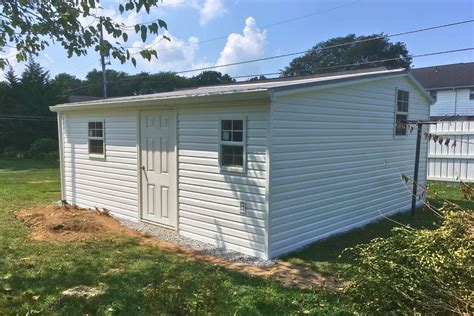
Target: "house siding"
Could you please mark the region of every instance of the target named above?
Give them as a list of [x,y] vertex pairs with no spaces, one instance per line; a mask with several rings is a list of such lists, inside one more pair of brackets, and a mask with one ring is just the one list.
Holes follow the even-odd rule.
[[[63,114],[64,118],[63,125],[65,198],[68,202],[87,208],[108,208],[114,216],[136,221],[138,217],[137,132],[137,111],[124,112],[118,111],[98,112],[84,112],[71,112]],[[105,159],[88,157],[88,121],[105,121]]]
[[[270,200],[271,206],[269,228],[270,242],[270,256],[275,256],[295,249],[332,234],[365,224],[380,217],[379,210],[385,213],[406,209],[410,206],[410,194],[401,182],[398,169],[412,178],[414,163],[416,135],[394,137],[395,94],[396,88],[408,90],[410,94],[409,120],[427,119],[429,115],[428,102],[406,78],[391,78],[365,83],[358,83],[343,87],[279,97],[275,97],[271,107],[272,127],[271,152],[271,185]],[[425,141],[421,148],[419,177],[421,184],[425,184],[427,145]],[[387,159],[393,167],[387,167],[384,163]]]
[[[474,182],[474,121],[442,121],[438,123],[430,126],[430,132],[439,136],[450,139],[449,146],[435,142],[429,142],[428,165],[428,179],[430,180],[460,182],[458,181]],[[456,140],[456,146],[453,145]]]
[[470,88],[460,89],[438,90],[436,93],[436,102],[432,106],[430,116],[452,116],[456,115],[461,116],[474,116],[474,100],[470,100]]
[[[266,237],[265,230],[266,208],[266,185],[267,125],[269,106],[264,104],[247,105],[237,104],[228,104],[217,106],[201,106],[197,105],[180,107],[178,111],[178,136],[179,230],[180,234],[195,239],[256,256],[266,257]],[[245,173],[233,173],[220,170],[218,158],[219,120],[224,117],[228,118],[234,116],[238,118],[245,114],[247,125],[247,169]],[[240,201],[246,202],[246,212],[240,212]]]

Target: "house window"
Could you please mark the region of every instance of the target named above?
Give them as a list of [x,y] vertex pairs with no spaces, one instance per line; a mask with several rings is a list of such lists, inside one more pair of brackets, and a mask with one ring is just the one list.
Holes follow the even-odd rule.
[[474,100],[474,88],[471,88],[470,91],[469,99],[472,100]]
[[436,102],[437,98],[437,91],[431,90],[430,93],[431,96]]
[[104,121],[95,121],[93,122],[88,122],[88,149],[89,155],[95,156],[104,157],[105,152],[104,145]]
[[395,130],[395,135],[398,136],[407,135],[407,129],[404,122],[409,119],[408,118],[409,96],[409,92],[402,90],[397,90],[396,108],[396,112],[395,117],[396,115]]
[[221,169],[231,171],[244,171],[246,151],[245,149],[246,133],[245,134],[246,126],[245,128],[246,123],[244,119],[222,119],[220,122],[220,133],[219,137],[220,143],[220,154],[219,156]]

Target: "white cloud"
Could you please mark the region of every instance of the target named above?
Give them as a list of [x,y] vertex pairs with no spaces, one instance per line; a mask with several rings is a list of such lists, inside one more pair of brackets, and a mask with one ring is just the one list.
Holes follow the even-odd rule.
[[[149,44],[145,45],[140,41],[135,41],[129,51],[136,54],[134,57],[137,59],[137,69],[142,69],[153,72],[156,71],[179,71],[210,66],[210,64],[196,58],[196,53],[199,48],[199,39],[194,36],[189,37],[187,40],[178,38],[166,31],[164,34],[169,37],[171,41],[158,37]],[[158,59],[153,57],[151,61],[144,60],[139,54],[135,53],[139,52],[142,48],[151,48],[156,50],[158,54]],[[193,73],[186,73],[187,76],[193,75]]]
[[[216,64],[217,65],[221,65],[233,63],[244,60],[258,58],[263,56],[266,43],[267,31],[258,28],[255,19],[252,17],[248,17],[245,22],[245,26],[243,30],[242,34],[233,33],[228,36],[226,45],[221,52]],[[245,64],[243,65],[239,65],[222,68],[220,68],[220,71],[234,75],[241,74],[248,74],[242,72],[246,72],[258,73],[258,64]]]
[[207,24],[210,21],[223,16],[227,11],[222,0],[205,0],[199,10],[200,16],[200,21],[201,25]]

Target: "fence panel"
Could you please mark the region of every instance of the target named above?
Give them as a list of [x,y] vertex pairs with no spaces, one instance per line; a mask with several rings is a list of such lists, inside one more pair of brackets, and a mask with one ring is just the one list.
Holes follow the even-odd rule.
[[[441,122],[435,125],[431,125],[430,129],[431,133],[441,136],[445,139],[450,137],[450,143],[448,146],[431,141],[429,145],[428,158],[428,180],[449,181],[457,181],[474,182],[474,121],[452,121],[450,122]],[[456,141],[456,146],[452,146],[455,139]]]

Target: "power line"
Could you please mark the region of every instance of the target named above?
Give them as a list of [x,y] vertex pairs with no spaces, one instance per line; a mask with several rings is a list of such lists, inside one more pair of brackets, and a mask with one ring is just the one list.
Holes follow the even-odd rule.
[[16,120],[35,121],[56,121],[56,118],[54,117],[42,116],[34,116],[18,115],[14,115],[0,114],[0,120]]
[[[360,63],[347,64],[337,65],[325,67],[316,68],[311,70],[298,72],[301,73],[308,73],[313,74],[321,70],[325,70],[343,67],[356,66],[378,63],[381,63],[389,61],[400,60],[411,58],[418,58],[437,55],[459,52],[464,51],[474,50],[474,46],[473,48],[466,48],[444,51],[434,52],[414,55],[410,55],[406,57],[398,57],[371,61]],[[134,80],[138,79],[151,78],[154,76],[152,75],[148,75],[146,76],[131,76],[128,78],[123,78],[108,82],[109,84],[113,84],[118,82]],[[238,78],[273,75],[281,73],[277,72],[279,73],[273,72],[275,73],[268,73],[239,76],[231,77],[235,79]],[[96,84],[90,84],[85,86],[65,91],[65,93],[82,90]],[[156,81],[153,83],[169,83],[169,81]],[[284,77],[280,77],[280,79],[291,78],[295,76],[286,76]],[[184,72],[174,72],[174,74],[179,74]],[[196,69],[192,71],[199,71],[199,69]],[[186,72],[191,72],[189,71],[183,71]]]

